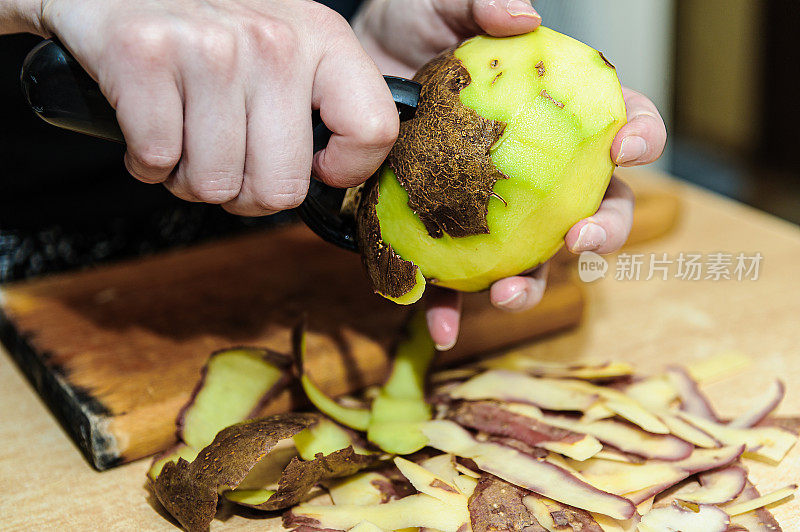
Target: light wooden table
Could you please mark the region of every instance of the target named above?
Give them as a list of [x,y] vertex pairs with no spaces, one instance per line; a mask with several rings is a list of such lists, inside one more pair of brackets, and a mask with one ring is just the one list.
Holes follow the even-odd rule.
[[[648,275],[649,253],[668,253],[668,259],[676,259],[680,253],[762,253],[759,280],[693,281],[679,279],[615,281],[617,257],[610,257],[607,278],[587,285],[588,307],[584,324],[578,329],[534,344],[527,349],[539,356],[557,358],[615,358],[633,361],[644,371],[657,371],[666,364],[689,362],[732,348],[750,355],[757,361],[747,372],[705,388],[723,416],[743,411],[773,378],[780,377],[788,386],[788,397],[778,413],[800,416],[800,228],[688,185],[666,181],[683,200],[683,213],[677,229],[662,239],[624,250],[629,254],[644,253],[643,278]],[[141,461],[99,474],[91,469],[5,353],[0,354],[0,486],[0,530],[127,530],[174,529],[174,525],[154,510],[154,501],[143,485],[148,461]],[[770,490],[800,480],[800,448],[796,447],[779,468],[750,463],[752,475],[761,490]],[[231,515],[214,521],[212,529],[276,529],[276,522]],[[787,532],[800,530],[800,505],[795,500],[773,511]],[[628,173],[626,177],[635,184],[662,179],[655,176]]]

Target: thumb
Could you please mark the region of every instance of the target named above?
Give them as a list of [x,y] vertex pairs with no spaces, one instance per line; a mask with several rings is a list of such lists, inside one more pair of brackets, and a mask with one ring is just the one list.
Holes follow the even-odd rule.
[[532,31],[538,27],[542,21],[541,17],[534,9],[529,0],[450,0],[435,3],[440,15],[453,30],[465,37],[484,32],[492,36],[501,37],[523,34]]

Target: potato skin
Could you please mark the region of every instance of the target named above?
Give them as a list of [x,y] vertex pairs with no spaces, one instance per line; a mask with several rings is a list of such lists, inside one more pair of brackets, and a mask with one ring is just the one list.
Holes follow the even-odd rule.
[[398,180],[409,196],[408,205],[419,217],[431,237],[440,239],[445,232],[453,238],[490,233],[487,221],[488,204],[496,181],[507,177],[497,170],[491,159],[490,150],[503,134],[505,123],[487,119],[462,104],[458,94],[471,83],[470,74],[459,59],[454,56],[455,48],[451,48],[424,65],[413,78],[423,85],[415,118],[401,124],[398,139],[387,160]]
[[[454,55],[455,47],[444,52],[422,67],[413,79],[423,85],[415,118],[401,124],[398,140],[386,160],[409,197],[408,205],[422,221],[431,237],[440,238],[445,233],[453,237],[487,234],[489,230],[486,217],[494,183],[506,177],[496,169],[490,157],[490,149],[501,136],[505,128],[505,123],[486,119],[461,103],[458,93],[472,82],[469,73]],[[377,292],[394,300],[411,293],[419,281],[416,264],[402,258],[381,238],[380,223],[376,210],[380,192],[379,179],[376,175],[366,186],[358,213],[359,239],[364,266]],[[397,301],[405,304],[415,302],[418,296],[411,301]]]
[[195,460],[190,463],[183,459],[167,463],[151,486],[161,504],[189,531],[205,531],[216,514],[219,488],[223,486],[234,488],[239,485],[253,467],[271,451],[280,440],[291,437],[318,422],[320,416],[313,414],[283,414],[237,424],[221,430],[212,443],[200,452]]
[[525,490],[489,474],[483,474],[468,502],[471,524],[473,532],[485,532],[505,530],[517,530],[525,532],[547,532],[524,504],[522,499],[531,493]]
[[380,225],[376,209],[379,197],[379,182],[377,176],[373,176],[365,185],[357,216],[358,238],[362,260],[365,270],[376,292],[387,298],[400,298],[412,291],[417,283],[417,273],[418,267],[410,261],[404,260],[382,239]]

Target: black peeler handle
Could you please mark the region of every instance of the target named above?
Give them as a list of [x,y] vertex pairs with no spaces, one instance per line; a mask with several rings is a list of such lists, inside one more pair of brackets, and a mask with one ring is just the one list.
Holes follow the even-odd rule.
[[[24,61],[20,78],[23,91],[30,106],[37,115],[47,122],[58,127],[109,140],[124,143],[124,138],[116,119],[116,113],[104,96],[96,82],[88,75],[74,58],[57,40],[51,39],[42,42],[32,49]],[[323,239],[345,249],[357,252],[358,246],[354,220],[342,217],[339,212],[346,190],[331,187],[312,178],[307,198],[296,210],[303,221]],[[421,88],[418,83],[400,77],[384,76],[396,103],[401,120],[414,118]],[[332,134],[321,121],[319,112],[315,110],[311,113],[314,132],[314,152],[324,148]]]

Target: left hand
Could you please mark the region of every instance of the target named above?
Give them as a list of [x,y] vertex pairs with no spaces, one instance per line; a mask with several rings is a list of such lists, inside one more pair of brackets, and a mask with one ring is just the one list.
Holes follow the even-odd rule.
[[[497,37],[516,35],[534,31],[543,21],[527,0],[368,0],[353,22],[353,28],[362,45],[384,74],[411,78],[416,70],[440,52],[472,36],[484,33]],[[613,176],[603,200],[596,214],[575,224],[565,236],[565,244],[574,254],[590,250],[601,254],[615,252],[625,243],[631,228],[633,212],[633,194],[629,187]],[[666,128],[655,106],[649,99],[633,90],[623,87],[628,122],[617,134],[612,144],[611,157],[619,166],[635,166],[651,163],[660,157],[666,142]],[[541,300],[546,286],[548,262],[528,274],[501,279],[491,286],[490,299],[496,307],[510,311],[523,311],[535,306]],[[461,301],[461,293],[429,286],[427,290],[427,319],[431,335],[439,350],[447,350],[455,345],[458,335]]]

